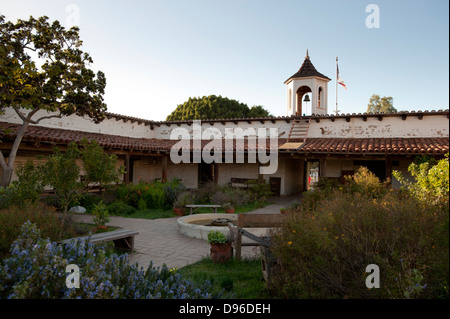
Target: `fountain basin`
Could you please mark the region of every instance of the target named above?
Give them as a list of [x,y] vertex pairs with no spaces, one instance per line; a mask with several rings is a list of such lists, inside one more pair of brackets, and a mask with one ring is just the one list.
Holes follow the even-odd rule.
[[211,220],[222,219],[228,219],[235,223],[237,220],[238,215],[233,214],[219,213],[207,213],[205,214],[198,214],[185,216],[178,218],[177,222],[179,231],[179,233],[185,236],[192,238],[207,240],[208,238],[208,233],[213,230],[221,231],[226,237],[229,234],[228,223],[224,222],[223,226],[210,226]]

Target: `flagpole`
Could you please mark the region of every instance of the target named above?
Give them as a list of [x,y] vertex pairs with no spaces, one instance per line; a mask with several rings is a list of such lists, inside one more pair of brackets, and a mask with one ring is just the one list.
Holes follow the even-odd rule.
[[336,108],[335,112],[337,116],[338,113],[338,57],[336,57]]

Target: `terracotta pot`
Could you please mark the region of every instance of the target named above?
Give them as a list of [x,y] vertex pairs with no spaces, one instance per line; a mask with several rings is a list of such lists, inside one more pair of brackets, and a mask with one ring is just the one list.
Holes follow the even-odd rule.
[[182,208],[176,208],[174,207],[173,209],[174,213],[178,216],[184,216],[184,209]]
[[235,209],[233,208],[229,209],[225,209],[225,212],[231,214],[233,214],[235,211]]
[[228,261],[233,255],[233,249],[231,245],[231,243],[224,243],[222,244],[211,244],[210,254],[211,258],[214,263],[224,263]]

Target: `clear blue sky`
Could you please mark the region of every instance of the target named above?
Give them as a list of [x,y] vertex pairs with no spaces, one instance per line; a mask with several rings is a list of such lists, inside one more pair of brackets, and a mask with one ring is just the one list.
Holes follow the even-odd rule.
[[[286,91],[284,81],[299,69],[308,48],[311,60],[318,71],[330,77],[328,100],[329,114],[335,109],[336,55],[339,59],[340,75],[347,85],[348,91],[339,88],[339,108],[342,114],[365,112],[371,95],[392,96],[397,110],[432,110],[449,109],[449,2],[445,0],[323,0],[319,1],[293,0],[139,0],[118,1],[52,0],[0,0],[0,13],[11,21],[46,15],[52,20],[70,23],[74,13],[69,5],[74,3],[79,11],[78,19],[85,50],[94,58],[93,69],[105,71],[107,79],[105,101],[110,112],[161,121],[179,105],[191,97],[215,94],[238,100],[249,105],[262,105],[276,116],[286,116]],[[380,10],[380,28],[366,28],[366,5],[377,4]]]

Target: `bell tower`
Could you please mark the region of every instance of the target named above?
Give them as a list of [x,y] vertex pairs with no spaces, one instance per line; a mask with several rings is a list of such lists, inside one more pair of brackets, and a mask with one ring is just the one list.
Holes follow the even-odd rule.
[[298,71],[284,82],[287,87],[287,116],[299,116],[317,114],[328,114],[327,97],[328,99],[328,83],[331,79],[317,71],[311,62],[307,49],[305,60]]

